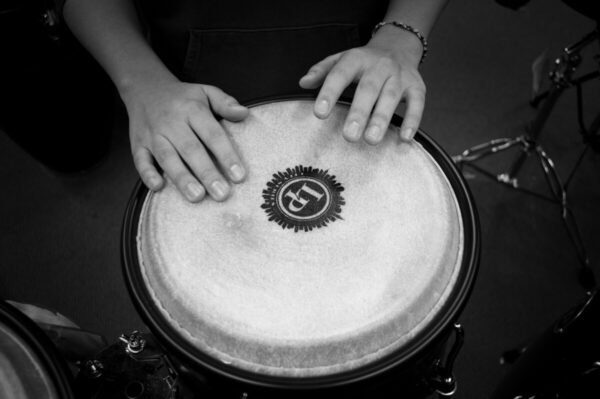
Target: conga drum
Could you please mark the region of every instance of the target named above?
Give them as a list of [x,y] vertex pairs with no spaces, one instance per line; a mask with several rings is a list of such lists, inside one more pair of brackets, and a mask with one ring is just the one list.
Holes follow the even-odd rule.
[[69,399],[74,398],[72,388],[72,378],[65,362],[60,356],[50,340],[38,326],[26,316],[15,308],[4,301],[0,301],[0,398],[23,399]]
[[428,379],[442,360],[445,344],[472,288],[479,258],[479,231],[475,208],[467,187],[448,156],[421,131],[411,143],[398,139],[399,118],[395,118],[382,144],[347,143],[340,132],[350,106],[339,103],[327,120],[315,118],[312,99],[287,99],[252,105],[249,117],[240,123],[222,122],[249,170],[246,181],[233,187],[231,197],[221,204],[208,198],[197,204],[188,203],[172,184],[153,194],[138,183],[126,212],[122,239],[124,274],[133,301],[150,328],[179,364],[220,386],[249,397],[329,397],[336,389],[348,396],[364,394],[377,387],[432,391]]

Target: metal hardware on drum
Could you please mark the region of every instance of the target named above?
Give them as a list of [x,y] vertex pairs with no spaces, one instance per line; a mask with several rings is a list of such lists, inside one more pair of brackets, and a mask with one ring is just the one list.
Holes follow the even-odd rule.
[[457,387],[456,379],[453,374],[453,366],[464,343],[464,330],[460,324],[455,323],[453,327],[455,336],[455,341],[447,357],[445,365],[441,366],[441,360],[437,361],[434,368],[435,373],[429,380],[430,384],[441,397],[451,397],[455,394]]
[[[568,187],[588,150],[600,151],[600,112],[587,128],[584,122],[583,113],[582,84],[600,76],[600,62],[598,69],[575,79],[574,75],[581,61],[581,51],[593,42],[600,41],[600,32],[596,29],[573,45],[565,48],[562,55],[555,60],[554,68],[550,73],[551,88],[547,91],[536,95],[530,103],[535,107],[542,104],[536,116],[526,129],[526,134],[513,138],[499,138],[471,147],[452,158],[461,170],[467,166],[487,177],[511,188],[560,205],[563,223],[577,256],[580,265],[579,280],[583,287],[587,289],[595,287],[596,283],[594,274],[590,266],[588,255],[575,218],[567,199]],[[564,184],[559,177],[553,162],[537,141],[550,114],[560,95],[569,87],[577,87],[577,118],[584,147]],[[547,184],[551,193],[551,197],[536,192],[520,186],[518,179],[518,175],[525,161],[532,156],[536,157],[541,167]],[[495,174],[477,165],[476,161],[513,148],[519,149],[519,153],[507,172]]]
[[98,360],[94,359],[92,360],[88,360],[84,362],[82,368],[81,366],[80,372],[87,377],[92,378],[98,378],[103,375],[104,365]]
[[181,399],[178,375],[168,357],[154,344],[153,336],[134,331],[129,335],[121,335],[116,343],[104,349],[93,359],[79,362],[79,372],[76,378],[76,388],[79,398],[92,398],[97,399],[117,397],[131,399]]
[[118,339],[126,345],[125,349],[127,353],[136,354],[140,353],[145,347],[146,341],[138,331],[133,331],[129,336],[122,334]]

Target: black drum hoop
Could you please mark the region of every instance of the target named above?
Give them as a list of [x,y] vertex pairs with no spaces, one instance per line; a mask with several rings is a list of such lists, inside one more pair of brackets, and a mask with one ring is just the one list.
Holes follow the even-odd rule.
[[[126,285],[135,306],[142,318],[164,346],[175,354],[177,358],[186,360],[184,364],[198,366],[203,370],[239,383],[261,388],[285,390],[321,390],[345,386],[366,381],[384,374],[418,358],[423,351],[443,339],[464,308],[471,294],[479,265],[481,243],[478,214],[468,185],[448,154],[432,139],[419,128],[414,138],[434,159],[448,180],[456,197],[463,224],[464,243],[462,264],[455,286],[457,287],[426,329],[422,331],[406,346],[370,364],[351,370],[324,376],[302,377],[298,378],[266,375],[252,372],[224,364],[202,352],[180,336],[164,319],[154,304],[142,277],[137,250],[137,230],[142,209],[149,190],[139,179],[131,196],[126,210],[122,229],[121,246],[122,266]],[[273,97],[253,102],[246,105],[253,107],[281,101],[314,101],[315,97],[311,95]],[[394,114],[391,123],[400,127],[403,118]],[[349,106],[350,101],[340,100],[338,104]]]
[[0,300],[0,323],[6,326],[25,342],[28,348],[32,350],[39,361],[42,369],[48,376],[52,382],[57,394],[59,398],[70,399],[74,399],[75,397],[72,389],[73,385],[73,378],[64,359],[60,355],[58,351],[48,336],[29,318],[13,306],[3,300]]

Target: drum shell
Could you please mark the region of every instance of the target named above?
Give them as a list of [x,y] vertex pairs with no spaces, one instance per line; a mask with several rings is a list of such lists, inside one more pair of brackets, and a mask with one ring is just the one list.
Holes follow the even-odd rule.
[[[408,361],[394,367],[389,370],[374,377],[364,379],[358,382],[307,387],[297,386],[291,380],[289,385],[276,386],[259,385],[241,382],[210,370],[200,365],[192,364],[180,357],[171,358],[178,371],[180,380],[187,387],[195,392],[201,392],[202,397],[209,398],[242,398],[245,392],[249,398],[258,398],[273,399],[282,397],[299,399],[308,397],[320,399],[330,398],[334,395],[349,398],[383,397],[395,394],[408,398],[424,398],[435,392],[428,381],[428,377],[438,372],[436,366],[442,359],[446,350],[451,331],[445,331],[438,340]],[[166,347],[167,351],[173,349]]]
[[[74,399],[73,389],[72,391],[73,380],[66,363],[45,333],[30,319],[18,310],[4,301],[0,300],[0,324],[5,327],[18,337],[36,359],[37,365],[44,375],[58,397],[62,399]],[[21,371],[26,372],[26,370],[14,370],[18,372]]]
[[[347,372],[325,377],[289,378],[260,375],[227,366],[206,355],[197,353],[191,346],[169,333],[170,327],[155,310],[140,272],[137,250],[137,240],[136,236],[140,213],[148,192],[140,181],[134,191],[125,215],[122,233],[122,258],[125,281],[135,306],[161,344],[178,365],[184,380],[216,392],[219,397],[224,390],[236,397],[245,392],[262,397],[281,397],[283,392],[288,397],[305,396],[330,397],[333,391],[342,393],[352,398],[381,387],[387,391],[398,388],[403,394],[412,393],[412,397],[424,396],[432,391],[427,382],[430,375],[436,371],[436,365],[441,362],[451,330],[451,326],[455,323],[471,292],[478,268],[480,247],[479,224],[475,207],[466,183],[450,159],[439,146],[420,130],[415,138],[440,164],[456,194],[463,219],[465,240],[463,263],[456,289],[449,304],[445,305],[436,319],[434,328],[419,335],[418,342],[408,350],[400,351],[371,365]],[[395,115],[391,123],[400,126],[401,118]],[[284,98],[277,101],[290,99]]]

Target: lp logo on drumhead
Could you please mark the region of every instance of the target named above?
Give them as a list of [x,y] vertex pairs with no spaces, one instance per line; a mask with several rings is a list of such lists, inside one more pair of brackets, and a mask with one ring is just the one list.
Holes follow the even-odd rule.
[[285,214],[291,218],[306,219],[311,219],[317,217],[327,209],[330,203],[331,196],[325,184],[313,178],[299,177],[289,181],[282,186],[278,193],[277,203]]
[[265,201],[262,206],[269,217],[269,220],[279,224],[282,228],[292,229],[296,232],[301,231],[310,231],[315,227],[320,228],[325,226],[329,223],[342,218],[340,214],[345,201],[340,194],[343,190],[342,185],[335,181],[335,176],[328,175],[328,171],[299,165],[292,169],[288,168],[285,172],[279,172],[273,175],[273,179],[267,183],[267,189],[263,190],[263,197]]

